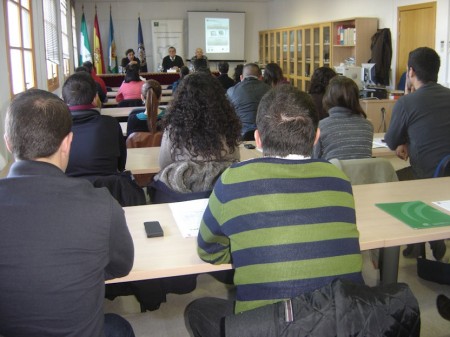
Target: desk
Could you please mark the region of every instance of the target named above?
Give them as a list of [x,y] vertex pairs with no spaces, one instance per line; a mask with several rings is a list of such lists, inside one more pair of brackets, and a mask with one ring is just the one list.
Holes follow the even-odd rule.
[[385,132],[389,126],[391,118],[393,107],[397,100],[385,99],[361,99],[360,102],[363,109],[367,115],[367,119],[372,122],[375,132]]
[[[430,229],[414,230],[376,207],[374,203],[408,201],[419,199],[427,203],[433,201],[450,199],[450,177],[421,180],[353,186],[355,200],[357,224],[360,235],[360,244],[361,250],[366,250],[387,247],[397,255],[391,262],[397,269],[391,270],[394,274],[387,276],[385,268],[383,273],[388,281],[396,280],[397,276],[399,245],[450,238],[450,226]],[[108,281],[110,283],[141,280],[231,269],[231,265],[213,265],[201,261],[197,255],[196,248],[197,244],[195,238],[183,238],[176,225],[168,204],[124,207],[125,214],[130,232],[135,246],[135,260],[133,268],[129,275],[125,277]],[[143,221],[159,220],[164,231],[164,237],[148,239],[145,233]]]
[[102,108],[100,112],[101,112],[102,115],[106,115],[111,116],[117,118],[124,117],[128,117],[128,116],[132,110],[140,107],[116,107],[114,108]]

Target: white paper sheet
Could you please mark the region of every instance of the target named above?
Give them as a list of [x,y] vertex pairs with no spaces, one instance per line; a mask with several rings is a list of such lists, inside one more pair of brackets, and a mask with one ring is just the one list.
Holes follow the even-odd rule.
[[170,203],[169,206],[176,223],[181,233],[184,238],[193,237],[197,237],[201,220],[204,212],[208,204],[209,199],[200,199],[189,201],[174,203]]
[[432,203],[450,212],[450,200],[445,200],[443,201],[436,201]]
[[372,148],[386,148],[388,147],[386,143],[383,140],[383,138],[374,138],[373,141]]

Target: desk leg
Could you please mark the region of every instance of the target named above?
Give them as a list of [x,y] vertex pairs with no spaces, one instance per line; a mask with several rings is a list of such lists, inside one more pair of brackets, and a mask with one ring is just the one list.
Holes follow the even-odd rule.
[[398,278],[399,259],[400,245],[395,247],[389,247],[383,248],[381,252],[382,256],[382,268],[380,284],[385,284],[396,283]]

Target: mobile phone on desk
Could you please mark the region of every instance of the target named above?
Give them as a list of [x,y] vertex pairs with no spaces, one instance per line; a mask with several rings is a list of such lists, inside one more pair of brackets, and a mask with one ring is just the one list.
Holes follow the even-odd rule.
[[148,238],[158,237],[162,237],[164,235],[163,230],[159,222],[157,221],[147,221],[149,222],[144,222],[145,230]]
[[247,149],[255,149],[256,148],[255,145],[248,143],[243,145],[245,146],[244,147]]

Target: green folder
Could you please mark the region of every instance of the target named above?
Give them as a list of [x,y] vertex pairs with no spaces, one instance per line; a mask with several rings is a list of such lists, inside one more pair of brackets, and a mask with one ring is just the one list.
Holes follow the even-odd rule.
[[412,202],[384,203],[376,204],[376,206],[384,211],[415,229],[433,228],[434,227],[450,226],[450,215],[444,213],[420,201],[410,201]]

